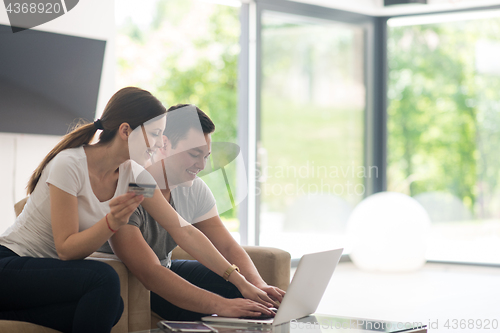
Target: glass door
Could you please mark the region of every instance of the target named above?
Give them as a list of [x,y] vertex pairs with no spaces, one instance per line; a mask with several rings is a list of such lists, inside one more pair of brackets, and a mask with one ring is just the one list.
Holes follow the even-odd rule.
[[355,206],[365,195],[365,179],[378,170],[364,167],[364,143],[366,98],[365,79],[365,30],[363,26],[267,10],[263,10],[261,18],[261,34],[260,137],[257,144],[257,198],[260,204],[258,236],[259,245],[277,247],[290,252],[294,259],[306,253],[346,246],[344,231],[350,214]]

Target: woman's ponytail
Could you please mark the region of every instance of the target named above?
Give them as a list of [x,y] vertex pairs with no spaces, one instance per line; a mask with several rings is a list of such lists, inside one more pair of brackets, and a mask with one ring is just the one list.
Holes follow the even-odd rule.
[[78,123],[70,133],[66,134],[58,144],[52,149],[35,170],[32,175],[28,183],[27,188],[27,194],[30,195],[34,190],[41,176],[42,172],[46,166],[57,154],[63,150],[70,148],[75,148],[91,142],[97,130],[96,126],[92,123]]
[[76,125],[72,131],[64,136],[61,140],[44,159],[33,173],[28,183],[27,190],[28,195],[33,192],[39,180],[43,170],[50,161],[60,152],[65,149],[78,147],[91,142],[98,129],[102,130],[99,136],[99,143],[105,144],[113,140],[121,124],[126,122],[133,129],[150,120],[161,115],[165,115],[167,111],[160,101],[153,96],[150,92],[136,87],[127,87],[121,89],[113,95],[107,104],[100,119],[92,123],[80,123]]

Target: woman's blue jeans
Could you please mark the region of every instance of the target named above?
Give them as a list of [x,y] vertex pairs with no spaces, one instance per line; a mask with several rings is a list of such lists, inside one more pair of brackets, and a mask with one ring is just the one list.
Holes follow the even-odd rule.
[[118,276],[114,269],[107,264],[93,260],[79,260],[65,261],[49,258],[43,258],[21,257],[6,247],[0,245],[0,319],[21,321],[25,321],[52,328],[64,332],[109,332],[118,321],[123,311],[123,301],[120,295],[120,285]]

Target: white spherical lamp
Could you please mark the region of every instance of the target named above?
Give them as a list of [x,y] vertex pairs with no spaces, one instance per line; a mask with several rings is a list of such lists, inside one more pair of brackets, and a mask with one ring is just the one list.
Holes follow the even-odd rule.
[[416,270],[425,264],[425,255],[427,244],[427,237],[430,226],[430,219],[425,209],[414,199],[404,194],[391,192],[381,192],[368,197],[356,206],[348,221],[347,231],[352,247],[350,257],[357,267],[364,270],[390,272],[404,272]]

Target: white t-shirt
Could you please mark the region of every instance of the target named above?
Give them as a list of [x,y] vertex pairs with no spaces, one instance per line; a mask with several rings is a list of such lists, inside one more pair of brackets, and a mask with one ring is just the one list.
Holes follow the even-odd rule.
[[[53,185],[70,194],[77,197],[78,205],[79,231],[87,229],[103,218],[110,210],[108,201],[100,202],[95,195],[91,187],[86,154],[83,147],[63,150],[49,162],[42,172],[40,179],[28,200],[23,210],[14,223],[0,238],[0,245],[5,246],[21,256],[58,258],[52,232],[50,205],[49,184]],[[138,163],[129,160],[119,166],[119,175],[117,187],[113,198],[127,192],[129,182],[154,183],[153,179]],[[141,181],[136,180],[135,173]]]

